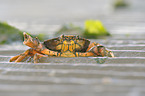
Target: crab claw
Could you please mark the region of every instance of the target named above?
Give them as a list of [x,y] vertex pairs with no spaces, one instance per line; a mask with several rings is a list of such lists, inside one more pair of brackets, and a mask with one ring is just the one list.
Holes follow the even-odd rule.
[[28,45],[26,46],[32,47],[32,45],[33,41],[31,36],[24,32],[23,33],[24,37],[24,41],[23,44]]
[[103,46],[103,47],[99,49],[99,51],[102,57],[103,56],[104,58],[104,56],[113,57],[114,57],[114,56],[113,52],[108,50]]
[[37,48],[35,47],[39,46],[40,42],[36,36],[36,38],[32,38],[31,36],[24,32],[23,31],[24,38],[24,42],[22,43],[32,48]]
[[98,56],[102,56],[102,57],[106,56],[110,57],[114,57],[114,55],[112,51],[107,50],[104,46],[99,45],[97,46],[92,47],[89,51],[92,51],[90,52],[94,53],[94,55]]

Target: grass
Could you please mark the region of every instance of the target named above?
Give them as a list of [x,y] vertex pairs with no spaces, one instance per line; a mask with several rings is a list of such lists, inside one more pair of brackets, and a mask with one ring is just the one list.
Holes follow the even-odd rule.
[[[5,22],[0,22],[0,44],[9,44],[15,42],[23,42],[23,31],[20,30],[10,25]],[[37,35],[30,35],[33,37],[38,37],[40,41],[44,41],[42,40],[46,39],[46,35],[41,33]]]
[[12,26],[11,26],[5,22],[0,22],[0,44],[6,44],[10,43],[14,41],[22,41],[23,39],[23,32],[16,28]]
[[128,5],[128,3],[124,0],[115,0],[114,5],[115,8],[121,8],[129,6]]

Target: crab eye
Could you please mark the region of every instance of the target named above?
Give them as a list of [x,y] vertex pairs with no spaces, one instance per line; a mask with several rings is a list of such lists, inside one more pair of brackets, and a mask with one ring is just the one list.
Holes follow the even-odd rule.
[[77,39],[79,39],[79,35],[78,34]]
[[63,38],[65,37],[63,33],[60,37]]

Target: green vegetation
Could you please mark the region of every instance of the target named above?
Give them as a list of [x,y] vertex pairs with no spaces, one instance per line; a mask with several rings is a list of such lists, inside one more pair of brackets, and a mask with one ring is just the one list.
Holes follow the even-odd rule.
[[[102,36],[108,36],[110,35],[108,31],[106,30],[101,21],[97,20],[87,20],[86,19],[84,28],[78,26],[72,25],[74,24],[69,24],[62,26],[62,27],[58,32],[57,31],[55,35],[57,36],[62,34],[71,35],[80,35],[81,37],[90,38],[100,38]],[[0,22],[0,44],[9,44],[13,42],[23,42],[23,31],[20,30],[14,27],[9,25],[5,22]],[[38,37],[40,41],[42,41],[48,38],[49,37],[44,34],[40,34],[36,35],[30,35],[33,37]],[[29,33],[28,31],[27,33]]]
[[83,32],[84,37],[89,38],[97,38],[101,36],[109,36],[110,34],[103,25],[101,21],[97,20],[86,20],[85,23],[85,29],[84,34]]
[[27,32],[25,32],[33,38],[38,37],[38,38],[40,41],[44,41],[44,40],[48,39],[48,35],[41,33],[37,35],[33,35]]
[[[23,42],[23,31],[20,30],[12,26],[11,26],[5,22],[0,22],[0,44],[9,44],[13,42]],[[37,35],[30,35],[33,37],[38,37],[40,41],[43,41],[46,37],[46,35],[44,34],[39,34]]]
[[126,1],[124,0],[115,0],[114,5],[115,8],[127,7],[128,5]]
[[78,26],[76,26],[72,24],[66,24],[62,26],[55,34],[55,36],[58,36],[62,34],[69,35],[81,35],[81,34],[83,30],[84,29]]
[[22,41],[23,39],[23,32],[16,28],[7,24],[6,22],[0,22],[0,44],[7,44],[12,42],[13,41]]
[[62,26],[62,28],[59,28],[61,29],[57,32],[56,33],[55,35],[57,36],[62,34],[71,35],[80,35],[81,37],[90,38],[94,39],[103,37],[104,36],[109,36],[110,34],[103,25],[101,21],[97,20],[87,20],[86,19],[84,28],[77,26],[76,26],[72,24],[70,24]]

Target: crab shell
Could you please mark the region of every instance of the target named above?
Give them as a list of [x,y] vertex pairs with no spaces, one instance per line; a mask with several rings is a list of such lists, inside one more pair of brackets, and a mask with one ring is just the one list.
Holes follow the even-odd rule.
[[66,36],[62,35],[59,37],[55,38],[44,41],[43,44],[46,48],[50,50],[55,51],[61,52],[62,51],[62,47],[64,43],[64,41],[68,43],[67,44],[71,43],[71,41],[74,41],[75,45],[75,47],[73,51],[76,52],[86,52],[87,49],[90,43],[91,42],[87,39],[81,38],[79,36],[67,35],[69,36],[65,35]]

